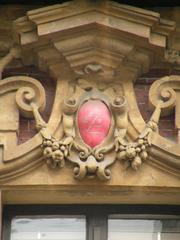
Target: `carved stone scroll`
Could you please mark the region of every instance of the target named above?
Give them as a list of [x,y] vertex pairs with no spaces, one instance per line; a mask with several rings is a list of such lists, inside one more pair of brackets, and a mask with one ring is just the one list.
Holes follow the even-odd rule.
[[4,108],[0,111],[4,113],[0,115],[0,132],[3,136],[3,139],[1,136],[1,144],[3,144],[3,157],[3,161],[7,161],[6,158],[6,152],[13,148],[15,152],[17,145],[17,139],[16,139],[19,126],[18,127],[19,117],[19,113],[26,117],[34,117],[33,109],[32,105],[36,106],[36,107],[40,112],[44,109],[45,105],[45,93],[44,89],[40,83],[36,79],[25,76],[14,76],[2,80],[0,83],[0,99],[3,103],[0,108]]
[[160,107],[161,109],[162,115],[167,115],[171,113],[172,113],[173,109],[175,109],[175,125],[178,130],[178,138],[180,143],[180,78],[179,76],[175,76],[171,75],[173,76],[167,76],[156,81],[152,84],[149,94],[149,98],[151,105],[156,106],[159,101],[161,101]]

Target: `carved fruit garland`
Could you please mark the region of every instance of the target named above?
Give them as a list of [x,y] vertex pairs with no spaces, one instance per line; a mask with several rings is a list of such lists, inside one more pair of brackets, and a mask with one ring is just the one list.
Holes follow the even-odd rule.
[[65,158],[67,158],[69,154],[71,146],[72,146],[73,139],[71,137],[67,138],[63,141],[59,141],[52,137],[50,138],[44,138],[41,146],[43,150],[43,154],[45,159],[46,159],[48,165],[53,168],[60,167],[62,168],[65,164]]
[[140,135],[136,141],[131,143],[126,142],[125,139],[121,138],[121,136],[117,130],[115,133],[115,150],[117,153],[117,159],[120,160],[127,161],[131,166],[134,170],[139,170],[137,169],[141,166],[142,162],[146,160],[148,156],[148,150],[151,145],[150,137],[150,133],[153,131],[156,131],[157,127],[157,124],[150,121],[147,125],[143,135],[142,136]]

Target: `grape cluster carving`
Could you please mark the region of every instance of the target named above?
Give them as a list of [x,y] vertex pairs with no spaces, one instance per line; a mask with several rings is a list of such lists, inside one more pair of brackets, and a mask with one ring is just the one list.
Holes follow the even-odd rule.
[[146,128],[145,129],[135,142],[127,142],[121,135],[121,131],[116,130],[115,133],[115,150],[117,153],[117,159],[122,161],[126,161],[134,170],[138,170],[141,165],[148,157],[148,152],[149,148],[151,145],[151,136],[150,132],[157,131],[158,127],[157,123],[151,120],[146,124]]
[[67,158],[70,152],[70,149],[72,145],[73,139],[70,137],[68,137],[63,140],[61,140],[59,141],[52,137],[47,139],[45,138],[44,137],[43,142],[41,146],[43,150],[43,155],[48,165],[53,168],[60,167],[60,168],[64,167],[65,163],[65,159]]

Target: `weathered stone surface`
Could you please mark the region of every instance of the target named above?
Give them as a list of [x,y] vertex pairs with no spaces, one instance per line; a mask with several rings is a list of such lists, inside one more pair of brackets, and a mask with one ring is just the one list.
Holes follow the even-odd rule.
[[27,11],[38,7],[38,5],[18,4],[1,4],[0,7],[0,56],[2,56],[6,53],[7,53],[9,49],[13,44],[12,31],[13,21],[18,18],[24,15],[26,12]]
[[[133,81],[137,78],[138,74],[148,71],[152,65],[163,59],[165,50],[174,31],[174,24],[161,19],[159,14],[127,6],[109,3],[103,5],[103,1],[99,1],[100,5],[86,3],[81,6],[72,2],[65,5],[58,5],[28,12],[25,17],[15,22],[15,37],[19,36],[17,43],[22,50],[22,60],[27,60],[32,64],[36,64],[41,70],[46,71],[57,80],[55,99],[48,124],[42,125],[40,121],[36,121],[37,125],[42,131],[26,143],[13,147],[8,145],[2,138],[1,145],[3,152],[0,167],[0,185],[3,190],[3,198],[6,203],[51,203],[136,203],[155,203],[176,204],[180,202],[179,181],[179,160],[180,152],[179,145],[159,136],[158,132],[153,132],[151,141],[151,145],[143,140],[143,136],[153,130],[155,124],[157,128],[160,112],[160,107],[158,107],[150,124],[146,127],[136,103]],[[84,156],[89,154],[87,146],[79,144],[76,129],[77,112],[84,93],[88,99],[99,99],[108,103],[107,105],[113,108],[112,114],[113,120],[111,135],[107,137],[105,147],[98,144],[96,148],[90,149],[90,155],[87,160]],[[63,154],[63,160],[67,161],[70,154],[74,155],[61,171],[54,171],[48,168],[42,154],[42,136],[46,138],[46,131],[57,141],[53,142],[52,147],[53,152],[51,156],[53,160],[57,160],[55,153],[59,153],[59,159]],[[133,160],[129,153],[130,144],[136,152],[136,164],[134,168],[136,170],[141,156],[144,162],[137,172],[126,165]],[[36,105],[31,100],[25,93],[27,103],[31,104],[36,120],[40,119]],[[116,142],[117,151],[121,154],[122,161],[116,162],[114,142]],[[63,105],[67,97],[71,97],[68,103],[69,111],[64,112]],[[80,184],[72,174],[72,162],[74,166],[74,173],[78,179],[83,180]],[[103,177],[109,180],[108,184],[97,181]],[[99,95],[95,98],[90,93],[93,88]],[[126,99],[128,107],[128,113],[121,100]],[[87,84],[78,84],[80,78]],[[2,134],[11,140],[6,131]],[[92,174],[99,177],[99,179],[92,179]],[[137,145],[136,139],[139,135],[141,138]],[[12,85],[10,84],[6,92],[10,91]],[[145,154],[146,147],[151,149],[147,149],[149,155]],[[100,143],[104,139],[98,140],[96,144]],[[176,89],[171,90],[173,96]],[[23,194],[19,194],[18,190],[21,190]],[[162,96],[167,101],[167,96]]]

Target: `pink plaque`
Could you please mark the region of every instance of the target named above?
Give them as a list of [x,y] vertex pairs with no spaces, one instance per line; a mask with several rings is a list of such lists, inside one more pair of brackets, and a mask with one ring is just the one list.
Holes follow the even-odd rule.
[[107,135],[109,131],[111,120],[111,116],[108,108],[102,101],[98,100],[90,100],[86,102],[80,107],[80,108],[78,112],[78,118],[77,118],[79,130],[81,136],[84,142],[92,148],[98,145],[104,140]]

